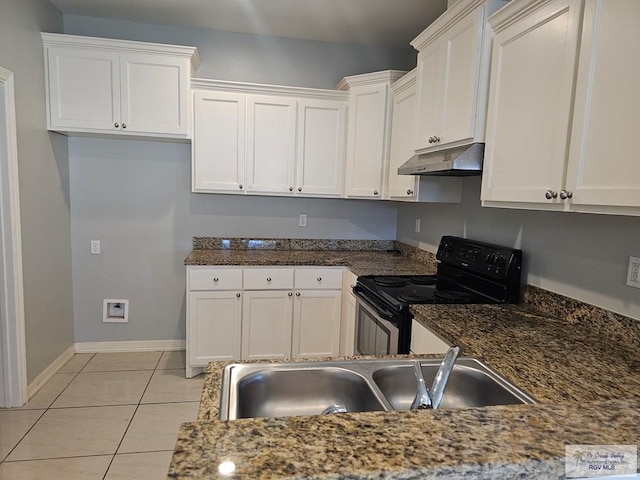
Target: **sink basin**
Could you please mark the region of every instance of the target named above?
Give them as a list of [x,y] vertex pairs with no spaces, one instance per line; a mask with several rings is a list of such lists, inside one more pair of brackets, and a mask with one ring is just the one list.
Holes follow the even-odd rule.
[[[377,360],[362,360],[269,364],[233,364],[226,367],[223,373],[220,409],[220,420],[261,417],[276,417],[320,414],[328,410],[337,411],[333,406],[341,406],[340,411],[354,412],[408,410],[416,393],[416,380],[412,369],[413,360],[397,359],[381,359]],[[535,403],[534,399],[508,382],[479,361],[468,358],[460,358],[456,363],[446,387],[440,408],[456,408],[525,403]],[[426,384],[430,387],[441,360],[437,359],[420,359]]]
[[[455,365],[450,376],[439,408],[462,408],[525,403],[532,399],[488,369],[481,363],[471,359],[461,359]],[[411,365],[395,365],[381,368],[373,372],[372,377],[374,381],[395,410],[409,410],[416,393],[416,379]],[[422,370],[426,385],[430,387],[438,370],[439,364],[422,362]]]
[[236,372],[239,378],[234,394],[230,399],[229,418],[275,417],[319,414],[332,405],[343,405],[347,411],[361,412],[386,410],[367,380],[355,372],[341,368],[329,367],[317,368],[266,368],[261,365],[259,371]]

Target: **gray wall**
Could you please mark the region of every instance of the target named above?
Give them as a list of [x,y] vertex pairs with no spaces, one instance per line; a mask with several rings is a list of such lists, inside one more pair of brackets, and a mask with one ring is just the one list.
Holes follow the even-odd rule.
[[[190,251],[192,236],[211,236],[376,239],[395,239],[396,206],[387,202],[197,194],[190,193],[190,146],[183,144],[124,140],[73,138],[69,140],[71,181],[75,334],[76,341],[147,340],[185,339],[185,268],[183,262]],[[103,324],[101,319],[103,298],[130,299],[129,324]],[[93,239],[101,239],[102,255],[90,255],[89,243]],[[298,214],[308,214],[308,228],[297,227]]]
[[[144,340],[181,339],[185,337],[185,271],[183,262],[190,250],[192,236],[233,236],[368,239],[395,239],[396,206],[389,203],[360,201],[190,194],[190,145],[109,139],[72,138],[70,144],[75,336],[77,341]],[[403,68],[412,61],[408,51],[276,38],[67,15],[64,19],[65,33],[197,46],[203,62],[197,76],[238,81],[332,88],[343,76],[389,68]],[[128,298],[130,302],[130,321],[128,325],[101,324],[103,298]],[[101,239],[103,252],[99,257],[88,254],[90,239]],[[297,228],[297,216],[308,214],[308,228]]]
[[14,72],[15,76],[22,235],[28,381],[32,380],[58,356],[73,343],[71,259],[70,242],[69,179],[66,137],[46,132],[43,48],[39,31],[62,31],[62,16],[45,0],[3,0],[0,6],[0,65]]
[[64,15],[64,32],[71,34],[193,46],[198,48],[202,64],[196,76],[203,78],[322,88],[333,88],[345,76],[388,69],[411,70],[415,65],[415,51],[410,47],[403,50],[281,38],[234,33],[211,30],[169,26],[73,15]]
[[[434,252],[442,235],[451,234],[521,248],[525,255],[524,277],[527,283],[549,290],[635,318],[640,320],[640,290],[625,285],[629,256],[640,256],[640,218],[636,217],[549,212],[480,207],[480,177],[465,179],[462,205],[402,205],[398,212],[397,239]],[[416,217],[421,219],[421,235],[414,232]]]

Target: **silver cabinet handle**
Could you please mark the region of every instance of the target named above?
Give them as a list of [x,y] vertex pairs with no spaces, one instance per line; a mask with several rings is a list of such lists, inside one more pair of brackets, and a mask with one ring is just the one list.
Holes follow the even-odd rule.
[[560,198],[564,200],[566,199],[570,199],[573,197],[573,193],[569,191],[563,190],[561,190],[560,194]]
[[288,292],[288,296],[290,297],[294,294],[292,292]]
[[267,277],[266,280],[267,282],[271,282],[272,281],[271,277]]
[[122,128],[124,129],[128,128],[127,127],[125,123],[122,123]]
[[298,192],[302,192],[302,187],[298,187],[297,191],[298,189]]
[[373,194],[376,195],[378,195],[378,191],[376,190],[374,190]]
[[120,126],[119,123],[115,122],[117,123],[114,123],[114,127],[117,128],[121,127]]
[[236,293],[236,297],[239,298],[240,298],[241,294],[240,293]]
[[214,277],[213,280],[214,283],[216,283],[220,280],[219,279],[218,277]]
[[555,192],[551,190],[547,190],[545,193],[545,198],[551,200],[549,199],[554,199],[558,196],[557,192]]
[[290,193],[291,192],[293,191],[293,187],[290,186],[289,189]]
[[434,143],[440,142],[440,137],[436,136],[434,138]]
[[413,195],[413,190],[409,189],[407,191],[407,195]]
[[317,281],[320,282],[322,281],[322,277],[317,277]]
[[243,189],[243,185],[241,184],[239,184],[239,189],[242,190]]
[[435,141],[435,137],[431,136],[431,138],[430,136],[428,140],[429,142],[430,143],[434,143]]
[[300,292],[296,292],[296,296],[299,297],[301,296]]

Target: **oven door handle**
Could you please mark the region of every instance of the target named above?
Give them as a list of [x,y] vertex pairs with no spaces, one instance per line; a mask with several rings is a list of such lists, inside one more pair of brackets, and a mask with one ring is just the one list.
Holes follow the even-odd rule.
[[369,296],[365,292],[363,288],[357,285],[353,287],[354,294],[361,299],[381,318],[390,321],[394,323],[397,321],[397,315],[389,311],[384,309]]

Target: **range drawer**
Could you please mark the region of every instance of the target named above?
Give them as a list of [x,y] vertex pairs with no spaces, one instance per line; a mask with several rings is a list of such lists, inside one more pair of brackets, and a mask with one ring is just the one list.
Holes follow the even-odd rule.
[[242,283],[243,273],[242,269],[201,268],[203,269],[193,269],[189,270],[189,290],[194,291],[225,290],[242,290],[243,281]]
[[292,289],[294,284],[294,269],[289,268],[273,269],[274,268],[254,269],[249,268],[244,270],[244,290]]
[[296,269],[295,274],[295,289],[341,289],[342,283],[343,269],[339,268],[306,268],[304,269]]

